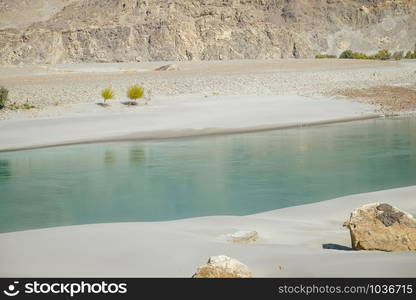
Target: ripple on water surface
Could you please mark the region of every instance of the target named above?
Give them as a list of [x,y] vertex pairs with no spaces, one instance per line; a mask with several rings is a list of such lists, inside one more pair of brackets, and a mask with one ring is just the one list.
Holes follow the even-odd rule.
[[384,119],[293,129],[241,134],[158,141],[80,145],[4,153],[0,153],[0,232],[5,232],[65,225],[133,221],[157,221],[209,215],[243,215],[285,207],[315,202],[351,194],[412,185],[416,185],[416,120],[412,118]]

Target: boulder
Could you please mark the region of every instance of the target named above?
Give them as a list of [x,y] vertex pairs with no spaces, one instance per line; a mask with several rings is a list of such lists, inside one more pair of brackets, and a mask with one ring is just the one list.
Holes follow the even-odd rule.
[[255,231],[249,231],[243,230],[245,231],[238,231],[232,234],[227,235],[227,240],[234,243],[252,243],[257,241],[259,237],[258,233]]
[[370,250],[393,251],[407,251],[416,250],[416,221],[411,215],[392,206],[386,203],[372,203],[354,210],[351,214],[350,219],[345,222],[344,226],[349,228],[351,238],[352,248],[356,250]]
[[155,71],[174,71],[178,70],[178,66],[174,64],[169,64],[171,65],[165,65],[155,69]]
[[216,256],[211,256],[206,264],[198,268],[196,272],[193,276],[193,278],[251,278],[251,273],[247,266],[235,259],[224,255],[220,255]]

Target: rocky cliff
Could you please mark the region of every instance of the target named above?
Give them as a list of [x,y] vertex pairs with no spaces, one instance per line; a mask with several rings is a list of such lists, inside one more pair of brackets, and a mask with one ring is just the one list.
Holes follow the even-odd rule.
[[393,51],[414,49],[416,39],[416,0],[274,0],[66,0],[0,0],[0,63],[6,64],[29,63],[49,63],[172,60],[206,60],[311,57],[318,53],[337,54],[347,49],[371,53],[383,48]]

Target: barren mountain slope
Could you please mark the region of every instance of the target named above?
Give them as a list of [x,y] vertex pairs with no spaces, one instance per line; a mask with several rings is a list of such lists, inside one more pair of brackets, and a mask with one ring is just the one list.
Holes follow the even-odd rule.
[[416,41],[416,0],[398,0],[394,1],[374,0],[200,0],[98,0],[20,1],[2,0],[0,6],[0,63],[5,64],[28,63],[49,63],[95,61],[207,60],[216,59],[311,57],[318,53],[338,54],[345,49],[373,52],[384,47],[392,51],[413,49]]
[[49,19],[67,5],[78,0],[7,0],[0,0],[0,29],[11,28],[21,28],[29,25],[35,22],[44,21]]

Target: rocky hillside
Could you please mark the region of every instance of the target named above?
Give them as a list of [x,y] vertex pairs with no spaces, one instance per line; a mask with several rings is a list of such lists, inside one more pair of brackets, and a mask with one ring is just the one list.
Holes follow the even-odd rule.
[[169,60],[214,60],[229,59],[311,57],[318,53],[337,54],[346,49],[370,53],[382,48],[392,51],[413,49],[416,41],[416,0],[199,0],[0,0],[0,64],[34,63],[95,62]]

